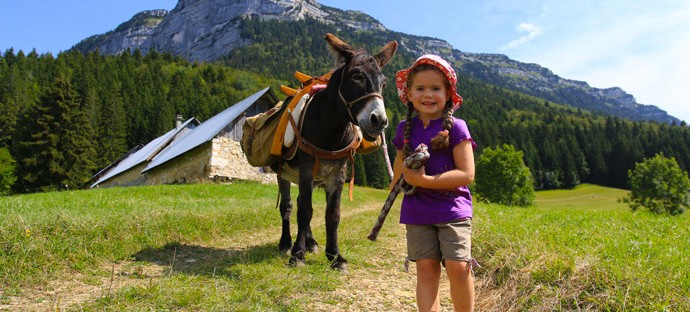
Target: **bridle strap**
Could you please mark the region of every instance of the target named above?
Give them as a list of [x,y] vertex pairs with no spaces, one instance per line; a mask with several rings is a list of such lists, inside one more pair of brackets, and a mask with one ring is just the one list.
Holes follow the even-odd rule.
[[346,69],[343,64],[341,75],[341,79],[338,88],[338,93],[339,97],[346,109],[350,118],[351,122],[356,125],[359,126],[357,121],[352,114],[351,110],[354,105],[360,102],[368,99],[374,97],[378,98],[382,100],[384,99],[382,95],[378,92],[374,92],[368,93],[356,99],[351,101],[347,101],[344,97],[341,91],[342,82],[343,82]]
[[373,97],[379,98],[383,100],[383,96],[380,93],[376,92],[369,93],[362,96],[354,100],[349,102],[345,99],[340,91],[339,87],[338,91],[340,98],[340,99],[343,103],[347,111],[351,121],[353,124],[358,125],[357,121],[352,114],[351,109],[355,104]]

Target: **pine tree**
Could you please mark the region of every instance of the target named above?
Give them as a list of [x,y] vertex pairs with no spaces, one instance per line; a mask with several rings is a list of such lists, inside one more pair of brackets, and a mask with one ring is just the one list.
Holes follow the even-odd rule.
[[94,135],[89,122],[80,106],[80,102],[68,79],[64,76],[58,76],[50,89],[42,96],[39,104],[32,112],[28,121],[34,120],[30,127],[32,131],[20,144],[21,154],[26,157],[21,158],[18,170],[21,174],[21,183],[24,191],[54,190],[68,188],[78,188],[89,179],[95,167],[93,160],[95,153],[89,136]]
[[369,154],[363,155],[364,163],[368,185],[375,188],[383,189],[388,187],[390,180],[384,159],[382,154],[383,150],[378,150]]
[[99,119],[100,123],[98,124],[99,134],[97,140],[99,155],[99,165],[107,164],[121,157],[127,151],[126,132],[126,113],[123,104],[123,100],[121,96],[121,89],[120,85],[116,83],[111,87],[111,91],[103,95],[104,99],[100,110]]
[[354,159],[354,164],[350,164],[354,166],[355,170],[355,181],[354,181],[356,185],[364,186],[368,186],[364,162],[362,155],[359,154],[355,154]]
[[35,73],[24,71],[19,67],[23,64],[13,64],[6,67],[7,63],[3,62],[2,70],[4,73],[0,74],[0,80],[3,84],[0,84],[0,147],[4,146],[8,147],[12,145],[12,141],[16,128],[19,116],[29,108],[35,105],[38,99],[38,96],[35,84],[30,78]]

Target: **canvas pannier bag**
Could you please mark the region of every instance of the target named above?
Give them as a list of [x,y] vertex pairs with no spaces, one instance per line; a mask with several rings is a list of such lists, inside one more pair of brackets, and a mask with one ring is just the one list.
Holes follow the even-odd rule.
[[242,128],[241,147],[249,164],[256,167],[269,166],[276,162],[279,157],[270,153],[271,147],[276,130],[279,124],[280,118],[284,110],[283,102],[281,101],[268,111],[246,118]]

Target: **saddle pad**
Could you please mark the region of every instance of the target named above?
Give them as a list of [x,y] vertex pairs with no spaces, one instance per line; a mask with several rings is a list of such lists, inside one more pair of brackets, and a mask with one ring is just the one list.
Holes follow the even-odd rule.
[[[299,122],[301,119],[301,115],[306,102],[310,98],[309,94],[306,94],[300,98],[294,109],[290,112],[294,121]],[[288,123],[283,139],[283,146],[289,148],[295,143],[296,132],[293,128],[292,124]]]

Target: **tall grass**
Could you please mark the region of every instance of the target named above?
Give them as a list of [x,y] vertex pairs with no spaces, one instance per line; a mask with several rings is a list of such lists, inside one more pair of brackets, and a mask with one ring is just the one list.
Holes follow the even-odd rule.
[[688,252],[690,245],[690,222],[687,214],[676,217],[638,212],[634,213],[616,200],[625,196],[627,191],[582,185],[573,190],[538,192],[536,207],[526,208],[481,205],[477,210],[474,252],[480,254],[488,268],[483,276],[490,289],[498,289],[504,293],[512,293],[508,300],[494,302],[494,306],[541,310],[577,310],[586,309],[610,311],[684,311],[690,309],[690,274]]
[[[384,190],[355,188],[355,202],[344,200],[340,237],[341,251],[350,262],[351,273],[344,275],[329,269],[324,254],[308,255],[306,267],[287,267],[287,256],[278,252],[277,244],[280,234],[280,219],[275,205],[277,186],[245,182],[229,185],[188,185],[118,188],[0,197],[0,309],[20,310],[45,309],[100,311],[142,310],[289,311],[316,310],[343,311],[358,309],[390,310],[414,308],[413,289],[382,289],[379,276],[399,271],[399,261],[404,254],[404,228],[396,226],[399,208],[394,208],[377,242],[368,242],[366,237],[387,194]],[[690,223],[688,214],[674,217],[632,211],[618,201],[627,191],[584,185],[573,190],[538,192],[536,207],[519,208],[477,203],[475,209],[473,253],[483,267],[476,269],[478,309],[485,311],[537,310],[690,311],[690,272],[687,252],[690,248]],[[325,242],[323,221],[324,197],[318,189],[314,196],[314,235],[320,243]],[[345,294],[364,290],[374,293],[373,298],[350,297]]]

